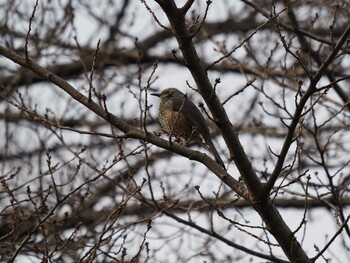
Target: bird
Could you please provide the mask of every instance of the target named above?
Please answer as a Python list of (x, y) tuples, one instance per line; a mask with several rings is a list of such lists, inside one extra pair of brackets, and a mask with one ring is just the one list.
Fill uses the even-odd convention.
[(168, 88), (158, 93), (153, 93), (150, 95), (156, 96), (160, 98), (158, 118), (162, 129), (171, 137), (173, 136), (181, 140), (182, 143), (186, 145), (190, 142), (194, 141), (205, 147), (213, 156), (218, 164), (222, 166), (225, 170), (225, 166), (210, 137), (210, 132), (207, 126), (204, 118), (197, 106), (187, 97), (187, 95), (175, 88)]

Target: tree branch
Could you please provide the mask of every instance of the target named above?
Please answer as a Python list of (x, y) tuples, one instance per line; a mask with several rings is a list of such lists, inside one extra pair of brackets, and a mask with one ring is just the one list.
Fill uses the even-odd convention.
[(10, 50), (0, 45), (0, 54), (20, 65), (31, 70), (40, 76), (50, 81), (67, 93), (74, 99), (79, 102), (123, 132), (128, 137), (143, 140), (186, 157), (192, 160), (198, 161), (204, 164), (226, 184), (234, 191), (247, 200), (249, 199), (246, 189), (244, 186), (225, 171), (211, 158), (205, 154), (187, 148), (175, 143), (170, 143), (169, 141), (161, 139), (154, 135), (134, 128), (130, 125), (121, 120), (114, 115), (106, 112), (103, 108), (76, 90), (68, 83), (58, 76), (38, 65), (29, 60), (28, 61)]

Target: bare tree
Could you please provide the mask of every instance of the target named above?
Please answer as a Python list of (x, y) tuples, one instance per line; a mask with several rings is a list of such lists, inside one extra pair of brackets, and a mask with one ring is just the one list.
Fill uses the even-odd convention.
[[(342, 262), (349, 260), (350, 177), (349, 106), (350, 3), (346, 0), (332, 1), (193, 1), (150, 0), (132, 1), (1, 1), (0, 76), (0, 172), (1, 184), (0, 207), (0, 257), (3, 262), (18, 262), (26, 258), (35, 262)], [(227, 171), (200, 145), (183, 145), (162, 131), (157, 120), (158, 100), (149, 94), (170, 87), (177, 87), (201, 108)]]

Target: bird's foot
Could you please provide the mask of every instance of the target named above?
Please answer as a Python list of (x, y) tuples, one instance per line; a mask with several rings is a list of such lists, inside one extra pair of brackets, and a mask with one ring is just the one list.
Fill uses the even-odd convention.
[(160, 137), (164, 132), (159, 130), (157, 131), (153, 131), (153, 134), (156, 136)]

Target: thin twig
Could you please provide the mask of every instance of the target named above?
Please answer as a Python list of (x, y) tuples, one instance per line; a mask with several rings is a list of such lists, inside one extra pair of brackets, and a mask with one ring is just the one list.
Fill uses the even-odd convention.
[(28, 51), (29, 37), (32, 27), (32, 22), (34, 18), (36, 10), (36, 9), (38, 6), (38, 0), (36, 0), (36, 2), (34, 6), (32, 14), (29, 21), (29, 28), (27, 32), (27, 34), (25, 40), (25, 56), (27, 63), (29, 60)]
[(92, 98), (92, 93), (93, 87), (92, 83), (93, 79), (94, 71), (96, 67), (96, 61), (98, 57), (99, 53), (100, 40), (99, 38), (96, 49), (93, 54), (93, 60), (90, 74), (89, 79), (89, 92), (88, 97), (90, 102)]
[(340, 235), (343, 230), (347, 225), (349, 220), (350, 220), (350, 214), (343, 223), (338, 230), (334, 235), (324, 247), (324, 248), (320, 250), (318, 254), (314, 257), (312, 259), (314, 263), (327, 249), (328, 249), (330, 245), (334, 242), (338, 235)]
[(144, 5), (148, 11), (153, 17), (157, 24), (164, 29), (171, 32), (170, 28), (167, 27), (162, 24), (157, 17), (150, 7), (148, 5), (146, 2), (146, 0), (141, 0), (141, 1)]

